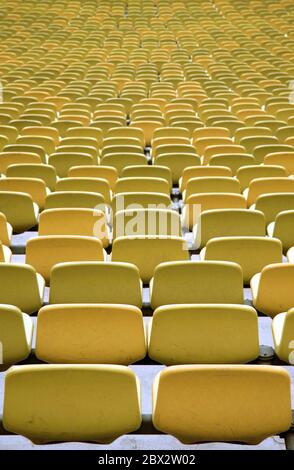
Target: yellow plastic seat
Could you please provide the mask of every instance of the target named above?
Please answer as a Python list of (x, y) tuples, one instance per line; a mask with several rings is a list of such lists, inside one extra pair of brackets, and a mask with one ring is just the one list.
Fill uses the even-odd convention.
[[(134, 431), (140, 427), (141, 423), (140, 400), (140, 386), (136, 375), (126, 366), (105, 365), (27, 365), (20, 367), (12, 367), (7, 374), (5, 381), (3, 423), (4, 427), (11, 432), (23, 435), (35, 443), (43, 444), (49, 442), (65, 441), (69, 442), (76, 441), (110, 443), (121, 435)], [(26, 395), (26, 405), (23, 407), (23, 399)], [(50, 412), (54, 407), (55, 413)]]
[(197, 194), (190, 195), (187, 199), (186, 203), (183, 208), (182, 215), (182, 226), (191, 230), (192, 230), (197, 221), (201, 212), (208, 210), (219, 209), (247, 209), (246, 200), (244, 196), (236, 193), (201, 193)]
[(256, 202), (257, 203), (251, 207), (264, 213), (266, 220), (266, 224), (270, 224), (271, 222), (275, 221), (276, 216), (281, 212), (287, 210), (294, 210), (294, 193), (275, 193), (271, 194), (267, 194), (259, 196)]
[[(52, 127), (40, 126), (41, 127), (35, 126), (31, 126), (33, 127), (26, 127), (21, 130), (21, 136), (25, 136), (48, 137), (54, 140), (55, 145), (59, 145), (59, 135), (58, 130)], [(51, 149), (55, 147), (50, 146), (50, 150)], [(33, 138), (31, 141), (34, 142)], [(38, 144), (36, 143), (36, 145), (40, 145)]]
[(10, 246), (12, 236), (12, 232), (13, 230), (11, 224), (8, 223), (5, 214), (0, 212), (0, 242), (7, 247)]
[(265, 158), (268, 154), (279, 153), (294, 153), (294, 147), (290, 145), (282, 144), (273, 144), (269, 145), (262, 145), (254, 148), (253, 154), (258, 165), (263, 163)]
[(6, 217), (8, 223), (13, 227), (13, 232), (20, 233), (33, 227), (37, 224), (37, 221), (39, 212), (37, 204), (34, 203), (30, 195), (26, 193), (17, 192), (11, 191), (0, 191), (0, 210)]
[(58, 176), (62, 178), (67, 177), (69, 169), (73, 166), (86, 165), (94, 165), (94, 160), (92, 156), (88, 154), (84, 153), (52, 153), (48, 159), (48, 164), (54, 167)]
[(64, 262), (77, 261), (104, 261), (104, 255), (102, 242), (96, 238), (92, 237), (80, 236), (50, 235), (52, 236), (41, 236), (28, 240), (26, 247), (26, 263), (34, 267), (44, 278), (48, 286), (50, 282), (50, 275), (52, 267), (56, 264)]
[(253, 179), (260, 178), (286, 177), (287, 175), (285, 170), (281, 166), (277, 165), (252, 165), (240, 168), (239, 168), (236, 174), (236, 177), (239, 181), (241, 185), (241, 190), (244, 191), (248, 186), (249, 188), (250, 183)]
[(248, 154), (217, 154), (219, 155), (212, 156), (209, 161), (209, 166), (221, 166), (228, 167), (231, 171), (234, 176), (240, 167), (255, 165), (255, 160), (253, 156)]
[(101, 240), (104, 248), (106, 248), (109, 244), (109, 231), (107, 225), (105, 213), (101, 211), (83, 208), (63, 208), (59, 209), (48, 209), (40, 213), (38, 234), (41, 236), (58, 235), (69, 235), (93, 237), (94, 236)]
[(266, 234), (265, 218), (263, 213), (258, 211), (249, 211), (245, 209), (218, 209), (205, 211), (200, 214), (199, 219), (193, 230), (194, 236), (194, 249), (204, 248), (210, 239), (217, 237), (264, 237)]
[[(166, 261), (187, 260), (189, 259), (189, 252), (185, 240), (181, 237), (151, 237), (139, 235), (132, 235), (124, 237), (119, 237), (114, 240), (112, 248), (112, 261), (119, 262), (126, 262), (134, 264), (138, 267), (143, 283), (148, 283), (153, 276), (155, 268), (161, 263)], [(145, 256), (148, 251), (148, 257)]]
[(114, 190), (116, 194), (123, 193), (129, 193), (136, 192), (134, 193), (144, 192), (142, 193), (150, 192), (154, 192), (161, 193), (169, 195), (170, 193), (170, 188), (168, 183), (165, 179), (156, 177), (127, 177), (123, 178), (118, 179)]
[(293, 286), (294, 272), (294, 264), (286, 263), (279, 263), (275, 264), (271, 264), (263, 268), (263, 270), (259, 273), (254, 275), (250, 282), (254, 307), (259, 311), (273, 318), (279, 313), (286, 311), (293, 306), (294, 298)]
[(277, 239), (258, 236), (259, 237), (245, 236), (221, 237), (217, 236), (217, 238), (213, 238), (209, 240), (205, 248), (202, 249), (200, 253), (200, 260), (214, 260), (235, 262), (241, 266), (243, 273), (243, 281), (246, 286), (255, 273), (259, 273), (266, 265), (276, 263), (282, 263), (282, 243)]
[(203, 262), (199, 261), (180, 261), (176, 262), (164, 262), (155, 269), (154, 276), (150, 283), (151, 303), (152, 308), (155, 309), (161, 305), (198, 303), (201, 304), (210, 303), (217, 304), (222, 303), (239, 304), (243, 304), (243, 279), (241, 267), (235, 263), (223, 261), (207, 261)]
[(143, 165), (142, 166), (138, 165), (133, 165), (135, 166), (131, 166), (125, 167), (122, 171), (121, 178), (133, 178), (137, 177), (152, 178), (160, 178), (166, 180), (169, 184), (169, 188), (172, 189), (172, 179), (171, 170), (165, 166)]
[(42, 306), (45, 284), (45, 282), (41, 275), (35, 271), (33, 267), (25, 264), (9, 263), (0, 263), (0, 298), (1, 304), (9, 304), (18, 308), (23, 312), (29, 314), (36, 312)]
[(154, 162), (154, 166), (165, 166), (169, 168), (172, 174), (172, 178), (173, 184), (177, 184), (177, 183), (183, 172), (187, 167), (193, 166), (197, 166), (201, 165), (201, 160), (199, 156), (194, 153), (185, 153), (179, 154), (175, 152), (170, 152), (172, 153), (161, 154), (157, 156)]
[(145, 209), (141, 208), (125, 210), (116, 212), (113, 221), (113, 238), (132, 235), (160, 236), (164, 237), (177, 236), (177, 237), (181, 236), (181, 223), (179, 214), (173, 210), (167, 209), (159, 209), (149, 208)]
[(244, 147), (240, 145), (236, 145), (232, 143), (233, 144), (221, 145), (212, 145), (207, 147), (204, 151), (202, 159), (202, 164), (205, 165), (210, 164), (210, 162), (211, 158), (217, 155), (230, 155), (246, 153), (246, 151)]
[(59, 191), (50, 194), (47, 196), (45, 204), (45, 209), (62, 208), (88, 208), (92, 209), (96, 208), (100, 210), (105, 210), (105, 203), (104, 198), (102, 194), (89, 192), (75, 191)]
[(21, 135), (23, 136), (19, 136), (16, 140), (16, 144), (23, 145), (31, 145), (40, 147), (44, 150), (47, 155), (49, 155), (55, 151), (56, 145), (54, 140), (50, 137), (45, 136), (25, 135)]
[(179, 366), (168, 367), (159, 373), (153, 382), (153, 423), (156, 428), (165, 433), (173, 435), (185, 444), (191, 444), (197, 442), (242, 442), (253, 445), (259, 443), (269, 436), (280, 434), (289, 428), (291, 421), (291, 408), (290, 377), (288, 372), (281, 368), (261, 365), (195, 365)]
[(293, 351), (294, 345), (293, 341), (294, 319), (294, 309), (290, 308), (287, 312), (280, 313), (273, 318), (272, 325), (272, 333), (274, 342), (274, 346), (275, 352), (280, 360), (293, 365)]
[(6, 169), (6, 174), (7, 178), (16, 178), (20, 177), (27, 178), (37, 178), (43, 180), (45, 184), (51, 191), (55, 191), (56, 182), (57, 178), (56, 177), (56, 173), (55, 168), (49, 165), (39, 164), (28, 164), (24, 163), (22, 164), (11, 165)]
[(33, 202), (37, 204), (40, 209), (44, 209), (45, 201), (48, 192), (46, 188), (45, 182), (38, 178), (16, 177), (7, 177), (0, 179), (0, 192), (11, 192), (26, 193), (32, 198)]
[(221, 166), (214, 167), (206, 166), (190, 166), (192, 167), (187, 167), (183, 170), (182, 175), (179, 180), (179, 188), (182, 193), (186, 188), (188, 181), (193, 178), (206, 177), (232, 177), (232, 172), (229, 168)]
[(256, 203), (257, 199), (261, 196), (265, 194), (282, 193), (287, 193), (294, 192), (294, 179), (289, 178), (285, 177), (277, 177), (273, 178), (269, 177), (270, 178), (259, 178), (252, 180), (249, 184), (249, 188), (245, 190), (243, 194), (247, 197), (247, 201), (248, 207)]
[(141, 165), (139, 166), (146, 165), (147, 167), (148, 163), (146, 157), (143, 152), (141, 153), (135, 153), (131, 154), (125, 153), (120, 153), (106, 154), (101, 161), (101, 165), (106, 166), (114, 167), (117, 171), (120, 177), (124, 168), (131, 165)]
[(269, 236), (279, 239), (282, 243), (283, 247), (283, 252), (286, 253), (294, 244), (294, 210), (287, 210), (278, 213), (274, 222), (272, 222), (268, 225), (267, 230)]
[(35, 153), (25, 152), (1, 152), (0, 155), (0, 172), (4, 174), (5, 174), (7, 169), (10, 165), (17, 164), (39, 164), (43, 163), (39, 155)]
[(163, 193), (151, 192), (141, 192), (139, 193), (133, 192), (131, 193), (123, 193), (115, 194), (112, 200), (111, 209), (112, 207), (113, 212), (130, 209), (145, 208), (167, 208), (171, 206), (171, 200), (169, 195)]
[(148, 325), (148, 354), (151, 359), (167, 365), (188, 364), (233, 364), (250, 362), (259, 356), (258, 320), (256, 311), (251, 307), (242, 305), (222, 304), (189, 304), (162, 306), (156, 309)]
[(265, 145), (271, 145), (278, 144), (279, 142), (277, 138), (272, 136), (252, 136), (248, 137), (245, 137), (241, 138), (239, 144), (245, 147), (245, 148), (248, 153), (252, 153), (254, 151), (255, 147)]
[(63, 304), (46, 306), (39, 311), (38, 316), (36, 347), (36, 355), (39, 359), (49, 363), (55, 363), (114, 364), (127, 365), (144, 358), (146, 354), (146, 344), (143, 318), (142, 313), (138, 307), (129, 305), (109, 304), (75, 304), (67, 305)]
[(99, 178), (91, 177), (66, 177), (59, 180), (56, 185), (56, 192), (61, 191), (65, 192), (68, 191), (76, 191), (98, 193), (102, 195), (106, 203), (109, 204), (111, 201), (111, 196), (112, 196), (109, 184), (107, 180)]
[(33, 329), (33, 324), (30, 318), (27, 314), (21, 312), (17, 307), (10, 305), (0, 304), (0, 341), (2, 345), (2, 364), (7, 365), (14, 364), (26, 359), (30, 355), (32, 343)]
[(185, 203), (190, 196), (201, 193), (235, 193), (240, 194), (241, 190), (239, 181), (231, 177), (213, 176), (190, 178), (187, 183), (186, 188), (183, 192), (183, 202)]
[(109, 184), (111, 190), (113, 191), (118, 177), (118, 172), (115, 167), (107, 166), (83, 165), (85, 166), (75, 166), (70, 168), (67, 175), (71, 178), (79, 178), (83, 177), (90, 178), (97, 178), (106, 180)]
[(272, 153), (267, 154), (264, 158), (264, 165), (277, 165), (283, 167), (287, 173), (287, 175), (294, 175), (294, 162), (293, 164), (294, 158), (293, 153), (281, 152), (282, 153), (276, 152), (278, 153)]
[(140, 279), (139, 272), (137, 267), (129, 263), (81, 262), (69, 262), (59, 264), (52, 269), (50, 287), (50, 295), (49, 300), (51, 304), (93, 303), (101, 303), (124, 304), (133, 305), (141, 308), (142, 304), (142, 285)]

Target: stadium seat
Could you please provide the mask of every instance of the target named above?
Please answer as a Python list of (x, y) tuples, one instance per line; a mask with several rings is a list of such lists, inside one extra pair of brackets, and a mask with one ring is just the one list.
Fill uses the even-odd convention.
[(22, 313), (17, 306), (1, 304), (0, 307), (0, 340), (2, 347), (2, 364), (9, 365), (17, 363), (26, 359), (30, 355), (32, 342), (33, 330), (33, 324), (28, 314)]
[(240, 305), (224, 304), (185, 304), (181, 305), (171, 305), (158, 307), (149, 322), (148, 329), (148, 354), (154, 360), (167, 365), (188, 364), (231, 364), (251, 362), (259, 355), (258, 328), (257, 313), (252, 307)]
[(0, 191), (0, 210), (6, 217), (8, 223), (13, 227), (13, 232), (20, 233), (33, 227), (37, 224), (37, 222), (39, 211), (37, 204), (34, 203), (30, 195), (26, 193), (9, 191)]
[(155, 309), (162, 305), (179, 304), (200, 303), (210, 303), (217, 304), (222, 303), (243, 304), (243, 277), (241, 267), (235, 263), (230, 262), (210, 261), (199, 262), (199, 261), (162, 262), (154, 271), (154, 276), (150, 283), (151, 303), (152, 308)]
[(283, 252), (286, 254), (289, 249), (294, 245), (294, 210), (290, 210), (288, 211), (282, 211), (277, 214), (275, 221), (270, 223), (267, 228), (268, 235), (275, 238), (281, 240), (283, 248)]
[[(5, 378), (3, 423), (5, 428), (11, 432), (20, 433), (35, 443), (41, 444), (59, 441), (81, 441), (105, 443), (110, 443), (121, 435), (136, 430), (141, 425), (140, 402), (139, 393), (140, 389), (138, 380), (133, 372), (125, 366), (109, 365), (27, 365), (20, 368), (15, 367), (10, 369)], [(26, 395), (26, 407), (23, 406), (23, 399)], [(40, 416), (39, 420), (34, 420), (33, 416)], [(51, 412), (54, 407), (55, 413)]]
[[(45, 282), (41, 275), (35, 271), (33, 267), (25, 264), (9, 263), (0, 263), (0, 300), (1, 304), (9, 304), (19, 308), (23, 313), (31, 314), (37, 311), (41, 306), (43, 301)], [(15, 289), (16, 284), (19, 288)]]
[(53, 267), (50, 282), (50, 294), (49, 298), (50, 304), (85, 303), (101, 303), (124, 304), (133, 305), (141, 308), (142, 304), (142, 288), (138, 268), (130, 263), (80, 262), (65, 262)]
[(126, 365), (144, 358), (146, 354), (145, 334), (142, 313), (138, 307), (129, 305), (111, 304), (84, 304), (62, 304), (45, 306), (38, 312), (38, 319), (36, 345), (36, 355), (39, 359), (49, 363), (117, 364)]
[(30, 239), (27, 243), (26, 248), (26, 263), (34, 267), (38, 273), (42, 275), (46, 281), (46, 285), (49, 285), (50, 281), (51, 268), (56, 264), (65, 262), (84, 261), (103, 261), (105, 257), (103, 250), (102, 242), (96, 238), (84, 236), (50, 235)]
[[(140, 272), (140, 276), (143, 282), (144, 283), (148, 283), (153, 276), (155, 268), (161, 263), (168, 261), (187, 260), (189, 259), (189, 252), (185, 240), (181, 237), (161, 237), (159, 236), (153, 237), (138, 235), (128, 235), (128, 236), (116, 238), (113, 243), (111, 260), (117, 262), (124, 262), (131, 263), (137, 266)], [(148, 251), (148, 257), (145, 256)]]
[(294, 265), (289, 263), (276, 263), (264, 267), (260, 273), (254, 275), (250, 282), (254, 307), (259, 311), (273, 318), (280, 313), (286, 311), (292, 307), (294, 299), (293, 296), (293, 291)]
[(293, 319), (294, 309), (292, 308), (285, 312), (280, 313), (273, 318), (272, 325), (272, 331), (274, 343), (275, 351), (279, 359), (289, 364), (293, 365), (294, 358), (293, 355), (294, 344), (293, 339), (293, 327), (294, 329)]
[[(156, 428), (163, 432), (173, 435), (186, 444), (215, 441), (243, 442), (249, 444), (258, 444), (267, 437), (283, 432), (289, 428), (291, 420), (290, 378), (288, 372), (279, 367), (272, 368), (271, 366), (253, 365), (249, 367), (244, 365), (191, 365), (183, 366), (179, 365), (170, 367), (160, 372), (153, 383), (153, 423)], [(273, 413), (273, 403), (277, 412)], [(216, 418), (219, 425), (215, 426)]]
[(245, 285), (249, 284), (250, 280), (254, 274), (259, 273), (266, 265), (282, 262), (282, 245), (279, 239), (265, 237), (239, 236), (229, 237), (225, 236), (210, 239), (207, 243), (206, 247), (201, 250), (200, 255), (200, 260), (214, 260), (235, 262), (241, 266), (243, 274), (243, 280)]

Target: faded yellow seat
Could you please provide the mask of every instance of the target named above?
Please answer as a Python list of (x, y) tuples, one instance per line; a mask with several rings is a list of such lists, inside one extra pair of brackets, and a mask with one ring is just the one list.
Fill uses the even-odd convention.
[(285, 170), (283, 167), (276, 165), (257, 165), (251, 166), (252, 165), (240, 168), (239, 168), (236, 174), (236, 177), (239, 181), (241, 185), (241, 190), (244, 191), (249, 185), (252, 180), (258, 178), (286, 177), (287, 175)]
[(246, 200), (244, 196), (240, 194), (234, 193), (200, 193), (191, 195), (187, 200), (183, 208), (182, 215), (182, 226), (191, 230), (197, 222), (199, 217), (202, 211), (218, 209), (246, 209)]
[(264, 213), (266, 221), (266, 224), (273, 222), (278, 214), (283, 211), (288, 210), (294, 210), (294, 192), (282, 193), (265, 194), (258, 197), (256, 203), (250, 208), (253, 209), (258, 210)]
[(0, 178), (0, 192), (5, 191), (22, 193), (26, 193), (32, 198), (33, 202), (37, 204), (40, 209), (43, 209), (45, 205), (45, 200), (47, 195), (49, 191), (46, 187), (45, 182), (38, 178), (16, 177), (9, 177), (5, 178)]
[(104, 248), (106, 248), (109, 244), (109, 231), (107, 226), (105, 213), (99, 210), (95, 210), (84, 208), (62, 208), (60, 209), (49, 209), (42, 212), (39, 218), (39, 228), (38, 232), (40, 236), (57, 235), (76, 235), (81, 236), (96, 237), (101, 240)]
[(179, 188), (182, 193), (186, 188), (188, 181), (193, 178), (204, 177), (232, 177), (232, 172), (229, 168), (221, 166), (214, 167), (206, 166), (192, 166), (190, 167), (186, 167), (183, 171), (182, 175), (179, 179)]
[(283, 247), (283, 252), (286, 253), (294, 244), (294, 210), (290, 210), (288, 211), (283, 211), (279, 213), (276, 217), (275, 221), (269, 224), (267, 228), (268, 235), (277, 239), (281, 240)]
[(156, 267), (153, 278), (150, 283), (151, 306), (154, 309), (162, 305), (179, 304), (204, 303), (211, 303), (216, 304), (220, 303), (243, 304), (243, 279), (241, 267), (235, 263), (231, 262), (209, 261), (202, 262), (196, 261), (178, 261), (176, 262), (166, 262)]
[(50, 303), (65, 303), (109, 303), (134, 305), (140, 308), (142, 305), (142, 288), (138, 268), (130, 263), (82, 262), (68, 262), (59, 264), (53, 267), (51, 275), (50, 290)]
[(142, 193), (151, 192), (161, 193), (169, 195), (170, 193), (170, 188), (169, 184), (166, 179), (155, 177), (126, 177), (118, 179), (114, 190), (116, 194), (121, 193), (133, 193), (131, 192), (137, 193), (144, 192)]
[[(54, 441), (80, 441), (106, 443), (110, 443), (121, 435), (134, 431), (141, 425), (140, 400), (140, 386), (136, 375), (126, 366), (106, 365), (26, 365), (11, 368), (5, 378), (3, 424), (6, 430), (23, 435), (36, 443), (44, 443)], [(26, 402), (24, 407), (24, 397), (26, 397)]]
[(273, 317), (279, 313), (286, 311), (294, 305), (294, 293), (293, 289), (294, 275), (294, 264), (286, 263), (279, 263), (275, 264), (271, 264), (263, 268), (263, 270), (259, 273), (254, 275), (250, 282), (252, 293), (253, 304), (257, 310), (271, 317)]
[(200, 258), (202, 261), (207, 260), (229, 261), (237, 263), (241, 266), (243, 273), (243, 280), (244, 284), (248, 284), (253, 275), (260, 272), (266, 265), (276, 263), (282, 263), (282, 245), (280, 240), (266, 237), (238, 236), (229, 237), (225, 236), (210, 239), (205, 248), (202, 249), (200, 253)]
[(5, 214), (0, 212), (0, 242), (4, 245), (9, 246), (11, 242), (12, 234), (12, 226), (7, 221)]
[(104, 304), (74, 304), (68, 305), (64, 304), (44, 306), (39, 312), (38, 317), (36, 347), (36, 356), (41, 360), (51, 363), (97, 363), (128, 365), (144, 358), (146, 354), (146, 346), (143, 317), (139, 308), (134, 305)]
[(94, 165), (94, 160), (92, 156), (88, 154), (84, 153), (80, 153), (75, 153), (51, 153), (48, 159), (48, 164), (52, 165), (56, 170), (57, 175), (60, 177), (67, 177), (69, 169), (73, 166), (84, 165)]
[(103, 195), (98, 193), (75, 191), (59, 191), (49, 194), (46, 198), (45, 209), (60, 208), (88, 208), (92, 209), (96, 208), (103, 211), (105, 207), (105, 203)]
[(26, 359), (30, 355), (31, 350), (33, 331), (33, 324), (30, 318), (27, 314), (21, 312), (17, 307), (12, 305), (0, 304), (0, 338), (2, 358), (2, 363), (5, 365), (14, 364)]
[(86, 192), (97, 193), (102, 195), (104, 199), (106, 204), (110, 204), (112, 195), (108, 181), (104, 179), (93, 177), (66, 177), (59, 180), (56, 185), (56, 192), (61, 191), (65, 192), (68, 191)]
[(104, 179), (108, 182), (112, 191), (113, 191), (118, 177), (118, 172), (115, 167), (107, 166), (81, 165), (83, 166), (75, 166), (70, 168), (68, 172), (68, 176), (77, 178), (84, 177), (90, 177)]
[(30, 314), (35, 312), (42, 306), (45, 285), (45, 281), (39, 273), (36, 273), (35, 269), (31, 266), (23, 264), (11, 263), (0, 263), (0, 303), (13, 305), (19, 308), (23, 312)]
[(35, 226), (37, 222), (39, 211), (37, 204), (34, 203), (30, 195), (26, 193), (17, 192), (9, 191), (0, 191), (0, 211), (5, 215), (8, 222), (13, 228), (13, 232), (20, 233)]
[(257, 198), (264, 194), (283, 193), (287, 193), (294, 192), (294, 179), (289, 178), (285, 177), (276, 177), (274, 178), (259, 178), (255, 179), (250, 182), (248, 190), (245, 190), (243, 194), (247, 197), (247, 201), (248, 207), (256, 203)]
[(273, 318), (272, 325), (272, 331), (274, 343), (275, 352), (279, 358), (281, 360), (292, 365), (293, 365), (294, 361), (294, 341), (293, 337), (294, 333), (294, 309), (290, 308), (287, 312), (280, 313)]
[(166, 261), (187, 260), (189, 259), (189, 254), (186, 242), (182, 237), (165, 237), (163, 238), (159, 236), (153, 237), (138, 235), (131, 235), (133, 236), (119, 237), (114, 240), (112, 250), (112, 261), (121, 262), (126, 262), (134, 264), (138, 267), (143, 283), (148, 283), (153, 276), (155, 268), (161, 263)]
[(226, 304), (182, 304), (157, 307), (148, 325), (148, 354), (152, 359), (167, 365), (186, 364), (208, 364), (245, 363), (254, 360), (259, 354), (258, 327), (258, 320), (256, 311), (250, 306)]
[(217, 237), (247, 236), (265, 236), (266, 234), (265, 218), (262, 212), (243, 209), (218, 209), (205, 211), (200, 214), (199, 219), (193, 229), (194, 237), (194, 245), (195, 249), (203, 248), (210, 239)]
[(153, 423), (156, 428), (165, 433), (173, 435), (186, 444), (191, 444), (197, 442), (244, 442), (250, 444), (257, 444), (269, 436), (277, 435), (289, 429), (291, 421), (291, 406), (290, 377), (287, 371), (279, 367), (260, 365), (205, 365), (191, 365), (189, 366), (172, 366), (160, 372), (155, 379), (153, 386)]
[(16, 177), (37, 178), (43, 180), (45, 184), (51, 191), (55, 191), (57, 177), (56, 176), (56, 171), (54, 167), (49, 165), (42, 164), (28, 164), (24, 163), (22, 164), (16, 164), (11, 165), (7, 168), (6, 173), (7, 178)]
[(171, 171), (168, 167), (156, 165), (135, 165), (131, 166), (128, 166), (123, 169), (121, 176), (123, 178), (145, 177), (146, 178), (158, 178), (166, 180), (169, 184), (170, 190), (172, 187), (172, 176)]
[(43, 163), (39, 155), (35, 153), (27, 152), (10, 152), (6, 151), (8, 152), (1, 152), (0, 155), (0, 172), (4, 174), (5, 174), (8, 167), (13, 164), (25, 164), (23, 163), (32, 164), (39, 164)]
[(182, 236), (180, 215), (176, 212), (170, 209), (143, 209), (139, 208), (137, 209), (133, 209), (116, 212), (113, 221), (113, 238), (132, 235), (160, 236), (164, 237), (169, 236)]
[(231, 177), (211, 176), (205, 177), (198, 177), (189, 179), (187, 183), (186, 188), (183, 192), (183, 201), (186, 202), (188, 198), (192, 195), (202, 193), (235, 193), (240, 194), (241, 190), (239, 181)]
[(135, 192), (131, 193), (127, 192), (128, 193), (121, 193), (114, 195), (111, 205), (113, 212), (130, 209), (145, 208), (166, 208), (171, 206), (171, 200), (169, 195), (163, 193), (151, 192), (141, 192), (137, 193)]
[(287, 152), (278, 152), (274, 153), (269, 153), (265, 156), (264, 161), (264, 165), (276, 165), (280, 166), (284, 168), (288, 175), (294, 175), (294, 156), (292, 152), (287, 153)]
[(101, 241), (94, 237), (78, 236), (53, 235), (51, 236), (41, 236), (28, 240), (26, 247), (26, 263), (34, 267), (44, 278), (48, 286), (50, 282), (50, 275), (52, 267), (56, 264), (65, 262), (76, 261), (103, 261), (105, 256), (105, 255)]

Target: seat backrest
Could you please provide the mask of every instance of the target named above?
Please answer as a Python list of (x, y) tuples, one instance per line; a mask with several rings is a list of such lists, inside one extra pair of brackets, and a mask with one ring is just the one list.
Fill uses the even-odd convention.
[(41, 236), (28, 240), (26, 247), (26, 262), (35, 268), (44, 278), (48, 286), (50, 282), (50, 275), (52, 267), (56, 264), (64, 262), (77, 261), (104, 261), (104, 256), (102, 242), (96, 238), (92, 237), (80, 236), (53, 235), (49, 236)]
[(287, 252), (294, 244), (294, 236), (293, 238), (294, 230), (294, 210), (288, 210), (278, 213), (275, 221), (273, 233), (273, 237), (280, 239), (283, 245), (284, 252)]
[(23, 312), (30, 314), (37, 311), (41, 307), (43, 298), (44, 284), (40, 276), (37, 276), (34, 268), (28, 265), (13, 263), (14, 264), (6, 263), (0, 263), (0, 296), (2, 304), (9, 304), (18, 307)]
[(199, 220), (195, 228), (194, 234), (195, 238), (195, 249), (203, 248), (211, 238), (219, 237), (240, 236), (265, 236), (266, 234), (265, 218), (262, 212), (256, 211), (249, 211), (245, 209), (217, 209), (213, 210), (205, 211), (200, 214)]
[(98, 193), (75, 191), (59, 191), (50, 194), (47, 196), (45, 204), (45, 209), (60, 208), (89, 208), (93, 209), (99, 207), (100, 210), (104, 210), (105, 206), (105, 203), (103, 195)]
[(200, 254), (200, 259), (205, 260), (209, 260), (230, 261), (239, 264), (242, 268), (244, 284), (248, 284), (253, 275), (259, 272), (267, 265), (273, 263), (282, 263), (282, 245), (279, 239), (264, 237), (259, 237), (235, 236), (233, 237), (219, 237), (210, 239), (205, 247)]
[(14, 364), (26, 359), (30, 355), (33, 332), (33, 325), (32, 321), (27, 314), (22, 313), (18, 307), (11, 305), (0, 304), (0, 324), (1, 332), (0, 337), (1, 341), (2, 363), (6, 365)]
[(197, 194), (194, 194), (188, 197), (185, 205), (182, 212), (182, 220), (183, 226), (192, 230), (194, 225), (196, 224), (199, 216), (201, 212), (208, 210), (219, 209), (230, 209), (235, 208), (240, 209), (244, 209), (247, 207), (245, 198), (243, 195), (235, 193), (201, 193)]
[(111, 200), (110, 186), (107, 180), (101, 178), (91, 177), (66, 177), (57, 181), (56, 187), (56, 191), (73, 191), (90, 192), (95, 193), (102, 194), (106, 203), (109, 204)]
[(203, 262), (193, 261), (164, 262), (155, 269), (154, 276), (152, 283), (151, 304), (154, 309), (162, 305), (192, 303), (230, 303), (243, 304), (243, 279), (241, 267), (235, 263), (223, 261), (207, 261)]
[(239, 168), (236, 174), (236, 177), (239, 181), (241, 185), (241, 189), (242, 191), (247, 188), (252, 180), (257, 178), (278, 177), (287, 177), (286, 173), (283, 167), (276, 165), (257, 165), (251, 166), (252, 165), (240, 168)]
[(142, 313), (138, 307), (129, 305), (101, 304), (74, 304), (66, 305), (51, 305), (43, 307), (38, 314), (38, 323), (36, 343), (36, 356), (41, 360), (51, 363), (120, 364), (124, 366), (145, 358), (146, 352), (144, 325)]
[(206, 193), (235, 193), (240, 194), (240, 186), (239, 181), (231, 177), (213, 176), (209, 176), (205, 177), (198, 177), (189, 179), (187, 183), (185, 194), (185, 200), (193, 194)]
[(116, 194), (120, 193), (124, 193), (129, 192), (127, 193), (136, 192), (134, 193), (143, 192), (154, 192), (161, 193), (169, 195), (170, 193), (170, 188), (168, 183), (165, 179), (156, 177), (141, 177), (133, 177), (119, 178), (115, 186), (115, 192)]
[(260, 211), (264, 213), (267, 224), (274, 221), (277, 215), (281, 212), (287, 210), (294, 210), (294, 192), (289, 192), (287, 193), (283, 193), (265, 194), (258, 197), (255, 205), (255, 209)]
[[(281, 368), (261, 365), (253, 365), (249, 367), (245, 365), (189, 365), (168, 367), (156, 377), (153, 387), (153, 423), (156, 428), (165, 433), (175, 435), (182, 443), (189, 444), (197, 442), (244, 442), (250, 444), (258, 444), (267, 437), (281, 433), (289, 428), (291, 421), (291, 409), (290, 378), (288, 372)], [(273, 403), (277, 412), (272, 413)], [(215, 426), (216, 419), (219, 425)]]
[[(140, 427), (141, 421), (139, 390), (139, 384), (136, 375), (128, 367), (113, 365), (26, 365), (20, 368), (11, 368), (6, 376), (3, 421), (5, 429), (18, 433), (20, 429), (23, 435), (36, 443), (44, 443), (54, 441), (80, 441), (106, 443), (113, 441), (121, 435), (134, 431)], [(23, 396), (26, 396), (26, 406), (23, 406)], [(37, 420), (33, 420), (36, 415), (41, 418)]]
[[(186, 242), (182, 237), (155, 237), (149, 238), (146, 236), (134, 236), (119, 237), (114, 240), (112, 250), (112, 260), (118, 262), (126, 262), (134, 264), (138, 267), (142, 281), (147, 284), (153, 276), (156, 266), (161, 263), (166, 261), (187, 260), (189, 259), (189, 254)], [(145, 256), (148, 251), (148, 257)]]
[(125, 304), (134, 305), (140, 308), (142, 305), (142, 296), (139, 272), (137, 267), (129, 263), (81, 262), (69, 262), (59, 264), (52, 268), (50, 288), (50, 303), (102, 303)]
[(258, 322), (257, 312), (252, 307), (243, 305), (221, 304), (216, 305), (206, 304), (186, 304), (182, 305), (168, 305), (159, 307), (155, 310), (148, 326), (148, 355), (154, 360), (166, 365), (187, 364), (225, 364), (244, 363), (254, 360), (259, 355)]
[(37, 164), (28, 164), (24, 163), (22, 164), (12, 164), (7, 168), (6, 173), (7, 178), (17, 177), (36, 178), (43, 180), (46, 186), (51, 190), (55, 190), (56, 184), (56, 171), (54, 167), (49, 165), (41, 164), (43, 165)]
[(20, 233), (33, 227), (37, 224), (37, 218), (38, 212), (36, 205), (35, 207), (33, 201), (30, 195), (26, 193), (7, 191), (0, 191), (0, 212), (6, 215), (7, 221), (12, 225), (14, 232)]
[(285, 193), (294, 192), (294, 179), (289, 178), (285, 177), (277, 177), (273, 178), (269, 177), (270, 178), (257, 178), (250, 181), (249, 188), (247, 198), (247, 202), (249, 207), (256, 202), (258, 197), (264, 194), (281, 193)]

